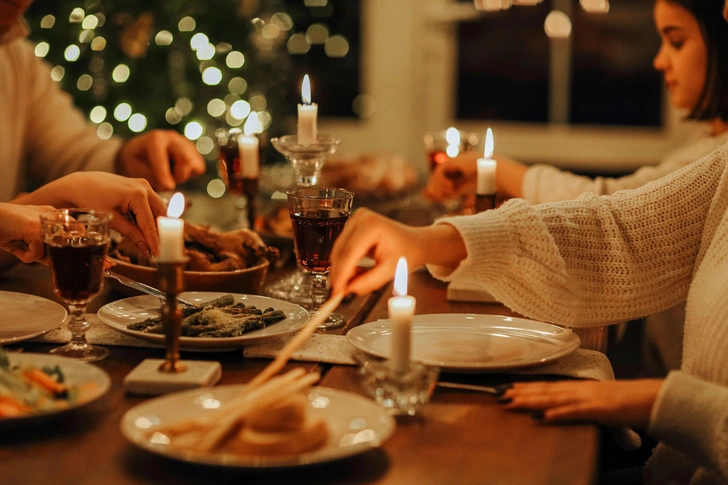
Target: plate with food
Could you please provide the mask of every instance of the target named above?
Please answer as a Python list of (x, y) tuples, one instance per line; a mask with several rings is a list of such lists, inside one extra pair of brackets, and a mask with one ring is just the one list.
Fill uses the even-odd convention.
[[(219, 232), (202, 225), (185, 223), (185, 255), (188, 259), (183, 272), (185, 288), (192, 291), (216, 291), (260, 294), (270, 263), (279, 257), (278, 249), (264, 243), (258, 234), (247, 229), (241, 229), (225, 232)], [(114, 264), (114, 272), (156, 288), (158, 282), (157, 268), (153, 260), (147, 255), (141, 254), (133, 243), (125, 239), (115, 240), (110, 244), (109, 257)], [(117, 284), (112, 278), (111, 283), (117, 291), (129, 292), (129, 288)]]
[(285, 468), (332, 461), (364, 452), (381, 445), (393, 432), (396, 426), (394, 419), (382, 407), (358, 394), (321, 387), (309, 387), (319, 376), (314, 374), (307, 374), (299, 368), (249, 391), (243, 384), (180, 392), (143, 402), (126, 413), (121, 422), (121, 433), (133, 444), (152, 453), (187, 462), (231, 468)]
[[(546, 323), (527, 319), (496, 315), (468, 314), (428, 314), (413, 316), (412, 321), (412, 359), (429, 366), (441, 367), (445, 370), (471, 372), (492, 372), (521, 368), (551, 362), (567, 355), (579, 348), (581, 342), (579, 337), (569, 329)], [(390, 356), (392, 329), (392, 320), (380, 320), (355, 327), (346, 334), (349, 342), (363, 352), (385, 358)]]
[(12, 353), (0, 348), (0, 429), (36, 424), (89, 403), (103, 396), (109, 389), (111, 382), (109, 376), (102, 370), (94, 365), (62, 357), (44, 354), (26, 353)]
[[(257, 344), (298, 331), (309, 319), (309, 313), (303, 308), (290, 302), (256, 295), (230, 294), (215, 292), (183, 292), (178, 296), (194, 305), (182, 308), (183, 315), (180, 341), (180, 350), (197, 351), (227, 351), (241, 348), (246, 345)], [(164, 344), (164, 337), (160, 313), (160, 300), (154, 297), (146, 295), (123, 299), (107, 304), (98, 311), (99, 319), (111, 327), (129, 335), (148, 341)]]
[(67, 313), (64, 307), (58, 303), (38, 296), (23, 293), (0, 291), (0, 306), (3, 310), (3, 323), (0, 327), (0, 344), (12, 343), (32, 338), (54, 329), (60, 325), (67, 318)]

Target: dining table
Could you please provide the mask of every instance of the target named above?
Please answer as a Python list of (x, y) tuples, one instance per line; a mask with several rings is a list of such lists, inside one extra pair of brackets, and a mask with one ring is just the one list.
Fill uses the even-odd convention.
[[(94, 364), (110, 375), (111, 389), (98, 401), (31, 427), (0, 429), (0, 484), (215, 484), (234, 483), (275, 485), (280, 484), (391, 484), (396, 485), (495, 484), (592, 484), (598, 468), (599, 428), (591, 424), (547, 425), (533, 419), (528, 413), (507, 412), (490, 394), (437, 387), (426, 405), (416, 416), (398, 417), (395, 433), (378, 447), (357, 455), (329, 462), (282, 469), (243, 469), (192, 464), (152, 454), (127, 442), (119, 429), (123, 414), (150, 397), (126, 394), (122, 379), (145, 358), (164, 358), (163, 348), (109, 346), (110, 356)], [(446, 299), (446, 284), (419, 270), (410, 274), (409, 293), (417, 298), (416, 314), (460, 313), (516, 315), (499, 303), (453, 302)], [(247, 383), (271, 361), (267, 359), (246, 358), (240, 350), (224, 352), (182, 352), (182, 360), (218, 360), (223, 368), (219, 385)], [(347, 318), (346, 326), (325, 332), (342, 335), (359, 325), (387, 317), (387, 302), (392, 290), (390, 283), (376, 292), (346, 300), (337, 311)], [(0, 275), (0, 290), (33, 294), (58, 301), (54, 296), (48, 267), (37, 265), (18, 265)], [(356, 366), (290, 361), (285, 368), (301, 367), (322, 373), (318, 385), (363, 395)], [(491, 385), (535, 378), (489, 372), (451, 375), (442, 374), (440, 378), (463, 383)], [(606, 339), (599, 329), (582, 333), (582, 346), (603, 351)], [(9, 351), (47, 353), (54, 345), (24, 341), (8, 346)], [(103, 305), (124, 297), (109, 286), (88, 306), (91, 313)], [(267, 281), (275, 281), (291, 268), (272, 268)]]

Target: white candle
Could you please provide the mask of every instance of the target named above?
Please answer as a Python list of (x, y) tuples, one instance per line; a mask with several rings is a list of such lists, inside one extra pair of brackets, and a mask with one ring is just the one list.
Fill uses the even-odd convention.
[(398, 262), (394, 282), (394, 291), (395, 295), (388, 300), (388, 306), (391, 329), (391, 338), (390, 361), (393, 371), (403, 373), (409, 370), (411, 355), (411, 333), (412, 319), (415, 309), (415, 298), (407, 295), (407, 262), (403, 256)]
[(486, 135), (484, 154), (483, 158), (477, 159), (477, 194), (482, 195), (488, 195), (496, 193), (496, 176), (497, 162), (491, 158), (493, 153), (494, 144), (493, 139), (492, 130), (488, 127)]
[(302, 96), (303, 104), (298, 104), (298, 143), (303, 146), (308, 146), (314, 143), (317, 139), (317, 105), (311, 102), (311, 91), (309, 77), (305, 74), (302, 86)]
[(249, 116), (244, 126), (244, 135), (238, 138), (239, 149), (242, 165), (241, 177), (247, 179), (255, 179), (259, 177), (259, 140), (255, 134), (259, 132), (259, 120), (256, 112), (252, 112)]
[(181, 193), (175, 193), (168, 204), (167, 217), (158, 217), (157, 221), (158, 233), (160, 241), (160, 253), (157, 262), (177, 262), (185, 259), (184, 248), (184, 222), (180, 217), (184, 209), (185, 204), (184, 197)]

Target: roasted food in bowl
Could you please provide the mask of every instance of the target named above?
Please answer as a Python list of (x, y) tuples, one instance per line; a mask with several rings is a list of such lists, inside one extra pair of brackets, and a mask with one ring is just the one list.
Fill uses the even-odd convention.
[[(265, 244), (257, 233), (244, 229), (227, 232), (218, 232), (201, 225), (185, 223), (185, 253), (188, 258), (184, 273), (185, 289), (189, 291), (213, 291), (252, 294), (260, 294), (270, 262), (278, 258), (278, 250)], [(115, 264), (113, 270), (118, 273), (151, 286), (158, 286), (157, 271), (153, 260), (141, 254), (133, 244), (126, 240), (113, 240), (108, 254)], [(137, 293), (111, 280), (112, 287), (126, 294)]]

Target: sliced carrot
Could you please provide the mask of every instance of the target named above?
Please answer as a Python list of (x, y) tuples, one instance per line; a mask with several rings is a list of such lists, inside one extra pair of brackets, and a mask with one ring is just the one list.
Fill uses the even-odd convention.
[(67, 390), (65, 386), (59, 383), (50, 376), (39, 369), (28, 369), (24, 371), (24, 377), (29, 381), (36, 384), (42, 388), (55, 395), (65, 392)]
[(32, 410), (30, 407), (15, 399), (9, 396), (0, 395), (0, 417), (12, 417), (27, 414)]

